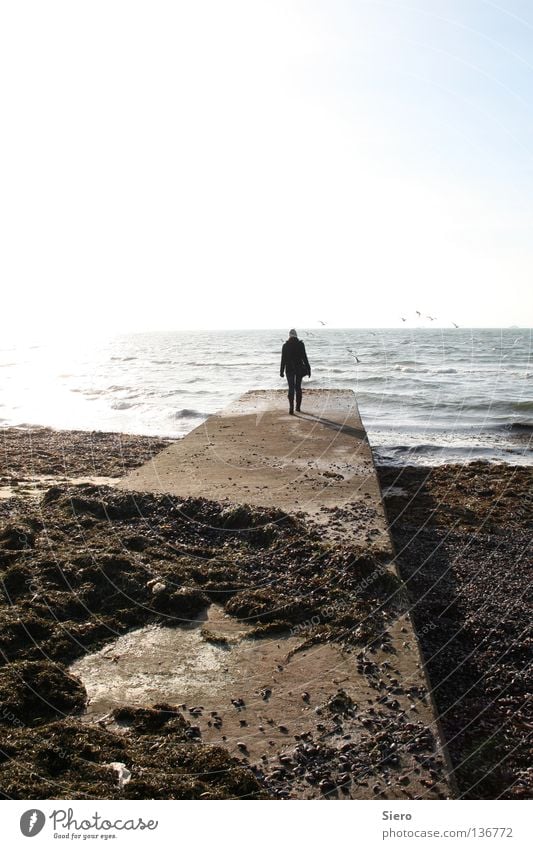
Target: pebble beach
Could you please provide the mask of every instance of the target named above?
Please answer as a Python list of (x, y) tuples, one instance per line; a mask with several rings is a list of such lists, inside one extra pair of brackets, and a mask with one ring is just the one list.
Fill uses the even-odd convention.
[[(304, 798), (309, 787), (325, 798), (343, 798), (355, 784), (367, 798), (412, 798), (410, 786), (419, 762), (435, 774), (423, 791), (427, 798), (446, 798), (433, 739), (416, 715), (416, 700), (428, 694), (412, 692), (413, 713), (405, 719), (396, 708), (394, 658), (377, 666), (371, 648), (384, 634), (382, 598), (391, 594), (391, 577), (380, 572), (380, 551), (346, 552), (341, 544), (325, 546), (319, 535), (307, 527), (304, 540), (297, 516), (226, 505), (200, 498), (173, 505), (167, 496), (143, 493), (133, 501), (114, 489), (112, 482), (161, 451), (173, 439), (112, 432), (3, 428), (0, 515), (2, 590), (0, 629), (3, 761), (0, 765), (0, 793), (7, 798)], [(528, 590), (531, 558), (531, 469), (487, 462), (433, 467), (378, 467), (398, 565), (408, 592), (408, 605), (422, 649), (460, 798), (531, 798), (532, 782), (530, 766), (531, 694)], [(118, 704), (102, 722), (87, 722), (87, 692), (70, 665), (142, 626), (158, 626), (199, 616), (207, 604), (220, 606), (224, 617), (245, 620), (257, 640), (303, 634), (310, 644), (342, 644), (368, 678), (371, 696), (366, 705), (355, 704), (338, 681), (337, 697), (322, 702), (320, 691), (294, 693), (294, 700), (309, 707), (314, 721), (302, 733), (272, 707), (272, 724), (259, 734), (295, 738), (289, 752), (274, 768), (250, 757), (247, 696), (235, 691), (226, 712), (195, 704), (161, 702), (142, 708)], [(279, 547), (290, 550), (294, 569), (275, 585), (267, 580), (260, 606), (247, 590), (274, 573)], [(220, 734), (222, 726), (242, 728), (242, 746), (230, 753)], [(189, 556), (179, 558), (180, 579), (177, 583), (175, 556), (168, 551), (178, 538)], [(316, 609), (330, 611), (326, 623), (316, 624)], [(323, 577), (309, 594), (318, 561)], [(117, 762), (128, 772), (128, 782), (117, 780)], [(200, 532), (192, 517), (201, 517), (211, 533)], [(242, 568), (253, 552), (254, 574)], [(368, 730), (364, 739), (354, 737), (354, 726)], [(268, 705), (271, 695), (266, 690), (257, 696)], [(214, 644), (228, 638), (211, 633)], [(242, 535), (243, 509), (248, 532)]]

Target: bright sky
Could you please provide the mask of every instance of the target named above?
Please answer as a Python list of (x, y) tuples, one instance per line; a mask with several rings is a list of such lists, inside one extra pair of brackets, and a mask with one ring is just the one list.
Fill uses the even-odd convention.
[(402, 314), (412, 325), (416, 308), (437, 317), (440, 326), (533, 326), (533, 5), (530, 0), (296, 0), (90, 0), (8, 0), (0, 5), (0, 116), (0, 191), (2, 304), (0, 330), (8, 332), (178, 329), (200, 327), (313, 327), (320, 319), (332, 326), (401, 326)]

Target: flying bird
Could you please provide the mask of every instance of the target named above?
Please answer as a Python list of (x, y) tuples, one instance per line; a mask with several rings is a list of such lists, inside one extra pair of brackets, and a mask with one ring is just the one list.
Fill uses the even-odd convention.
[(452, 323), (455, 328), (459, 328), (459, 324), (458, 326), (455, 322), (452, 321)]
[(327, 323), (321, 320), (317, 320), (319, 321), (317, 322), (323, 326), (327, 325), (325, 324)]
[(405, 322), (406, 320), (406, 318), (402, 317), (401, 318), (402, 322)]
[(420, 318), (421, 316), (421, 312), (417, 310), (416, 309), (416, 313)]
[(429, 315), (425, 316), (430, 320), (432, 321), (436, 320), (436, 318)]

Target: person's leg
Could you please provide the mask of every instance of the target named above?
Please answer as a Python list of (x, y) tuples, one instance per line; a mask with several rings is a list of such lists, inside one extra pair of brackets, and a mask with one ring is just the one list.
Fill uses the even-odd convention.
[(287, 371), (286, 375), (288, 383), (288, 392), (289, 408), (289, 412), (292, 414), (294, 410), (293, 404), (294, 406), (295, 382), (295, 373)]
[(302, 390), (301, 386), (302, 380), (302, 376), (298, 375), (295, 380), (296, 402), (296, 411), (300, 411), (301, 407), (302, 395)]

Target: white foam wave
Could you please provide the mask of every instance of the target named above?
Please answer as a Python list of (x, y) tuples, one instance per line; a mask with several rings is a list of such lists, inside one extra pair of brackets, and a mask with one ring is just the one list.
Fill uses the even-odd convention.
[(137, 405), (124, 401), (116, 401), (111, 404), (111, 408), (115, 410), (124, 410), (129, 409)]

